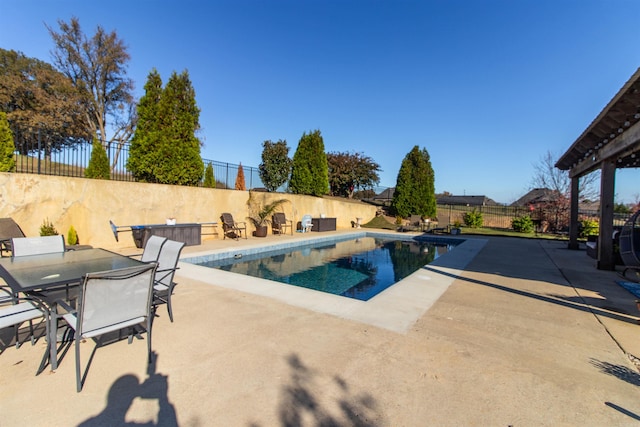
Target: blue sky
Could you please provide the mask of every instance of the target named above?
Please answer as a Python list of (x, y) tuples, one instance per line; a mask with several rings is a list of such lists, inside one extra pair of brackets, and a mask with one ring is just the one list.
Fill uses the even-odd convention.
[[(134, 1), (112, 0), (107, 2), (69, 1), (0, 0), (0, 46), (50, 62), (53, 44), (44, 24), (57, 29), (57, 21), (78, 17), (85, 33), (92, 36), (97, 26), (116, 31), (128, 46), (132, 58), (127, 72), (136, 83), (136, 97), (142, 96), (147, 75), (155, 66), (165, 82), (173, 71), (189, 70), (199, 108), (203, 158), (258, 167), (264, 140), (286, 139), (292, 157), (302, 133), (320, 129), (327, 151), (362, 152), (381, 165), (381, 186), (394, 186), (401, 161), (415, 144), (428, 150), (435, 173), (436, 192), (487, 196), (501, 203), (512, 203), (530, 188), (536, 164), (548, 150), (557, 157), (565, 152), (640, 65), (639, 1), (631, 0), (458, 0), (422, 1), (338, 0)], [(640, 192), (638, 170), (617, 171), (616, 201), (633, 202)]]

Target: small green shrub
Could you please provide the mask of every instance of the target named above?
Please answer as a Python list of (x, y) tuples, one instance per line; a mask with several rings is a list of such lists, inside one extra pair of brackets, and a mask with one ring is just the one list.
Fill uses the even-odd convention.
[(512, 227), (516, 232), (527, 233), (531, 233), (534, 229), (534, 225), (530, 215), (520, 217), (516, 217), (512, 219)]
[(58, 231), (56, 229), (52, 223), (47, 219), (45, 219), (40, 227), (40, 236), (46, 236), (59, 235)]
[(597, 220), (592, 220), (586, 219), (581, 221), (580, 222), (580, 234), (579, 232), (580, 237), (584, 238), (588, 236), (594, 235), (598, 235), (599, 231), (599, 224)]
[(76, 231), (72, 224), (68, 230), (67, 237), (67, 244), (70, 245), (74, 245), (78, 244), (78, 236)]
[(466, 212), (463, 217), (463, 220), (466, 226), (473, 228), (479, 228), (483, 226), (483, 217), (482, 213), (474, 208), (471, 212)]
[(88, 166), (85, 171), (85, 177), (95, 179), (110, 179), (110, 171), (109, 160), (106, 151), (98, 139), (94, 137), (92, 147), (91, 155)]
[(214, 188), (215, 186), (214, 171), (211, 163), (208, 163), (206, 168), (205, 170), (203, 187), (208, 188)]
[(7, 120), (7, 116), (5, 112), (0, 112), (0, 171), (5, 172), (10, 172), (15, 170), (15, 159), (14, 154), (15, 146), (12, 132)]

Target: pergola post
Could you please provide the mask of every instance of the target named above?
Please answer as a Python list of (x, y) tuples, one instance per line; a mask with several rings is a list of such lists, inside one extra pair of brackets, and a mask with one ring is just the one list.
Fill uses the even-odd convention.
[(579, 249), (578, 239), (579, 235), (579, 224), (578, 220), (579, 202), (579, 180), (576, 176), (571, 178), (570, 201), (570, 215), (569, 238), (569, 243), (568, 248), (574, 250)]
[(597, 268), (603, 270), (615, 270), (615, 260), (613, 250), (613, 231), (615, 176), (616, 167), (614, 161), (610, 160), (604, 160), (601, 164), (600, 214), (600, 218), (598, 244), (598, 253)]

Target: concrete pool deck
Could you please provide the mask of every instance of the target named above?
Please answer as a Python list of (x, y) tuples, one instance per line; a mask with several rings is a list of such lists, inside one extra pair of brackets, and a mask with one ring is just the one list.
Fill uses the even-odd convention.
[[(432, 282), (438, 277), (451, 279), (441, 295), (402, 332), (368, 322), (297, 305), (279, 299), (209, 282), (208, 276), (181, 263), (174, 303), (175, 323), (170, 323), (163, 306), (154, 325), (153, 340), (156, 361), (147, 372), (145, 341), (120, 342), (97, 349), (82, 392), (76, 394), (73, 350), (64, 355), (57, 371), (34, 376), (45, 345), (42, 339), (35, 346), (9, 347), (0, 356), (0, 407), (2, 425), (118, 425), (127, 422), (193, 426), (312, 426), (317, 425), (358, 426), (560, 425), (627, 426), (640, 422), (640, 373), (631, 358), (640, 355), (640, 324), (633, 296), (616, 284), (617, 272), (597, 270), (585, 251), (568, 251), (566, 242), (510, 238), (461, 236), (484, 244), (461, 271), (455, 259), (423, 269)], [(216, 239), (184, 250), (183, 256), (303, 238), (296, 235), (234, 241)], [(90, 341), (83, 346), (83, 363), (87, 363), (94, 344)]]

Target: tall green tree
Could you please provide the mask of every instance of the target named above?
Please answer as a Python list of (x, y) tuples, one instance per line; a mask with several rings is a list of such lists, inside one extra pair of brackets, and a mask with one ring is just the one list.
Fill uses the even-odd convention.
[(195, 93), (186, 70), (179, 74), (173, 72), (164, 89), (160, 90), (162, 83), (157, 71), (153, 70), (148, 77), (145, 87), (145, 95), (141, 99), (138, 113), (142, 120), (141, 126), (136, 129), (127, 166), (138, 180), (149, 182), (184, 185), (198, 185), (203, 176), (204, 164), (200, 155), (200, 142), (195, 133), (200, 129), (199, 120), (200, 111), (195, 100)]
[(397, 177), (397, 181), (392, 201), (391, 208), (394, 215), (405, 217), (413, 214), (433, 218), (436, 214), (435, 183), (434, 172), (432, 168), (429, 155), (426, 149), (421, 150), (418, 146), (414, 146), (412, 150), (405, 156), (402, 163)]
[(166, 160), (161, 163), (160, 172), (158, 176), (161, 182), (169, 184), (190, 185), (197, 185), (202, 178), (204, 170), (204, 165), (200, 153), (200, 141), (195, 134), (200, 130), (199, 118), (200, 110), (196, 103), (195, 92), (189, 77), (188, 71), (184, 70), (180, 75), (173, 71), (162, 94), (159, 115), (163, 137), (159, 139), (163, 142), (158, 153)]
[(379, 183), (379, 176), (380, 166), (369, 157), (361, 153), (337, 152), (331, 152), (327, 154), (329, 182), (332, 195), (336, 196), (352, 198), (355, 191), (370, 188)]
[(14, 153), (15, 147), (12, 133), (7, 120), (7, 116), (5, 112), (0, 111), (0, 172), (9, 172), (15, 170), (15, 162)]
[(259, 167), (259, 175), (266, 189), (271, 192), (275, 191), (281, 186), (286, 183), (291, 172), (292, 160), (288, 157), (289, 149), (285, 140), (279, 140), (275, 143), (270, 140), (263, 141), (262, 161)]
[[(82, 97), (84, 110), (92, 134), (96, 135), (107, 150), (114, 143), (119, 150), (131, 138), (135, 124), (135, 106), (133, 94), (133, 81), (127, 77), (127, 67), (130, 57), (127, 47), (114, 31), (108, 32), (98, 25), (94, 35), (89, 37), (82, 31), (78, 18), (73, 17), (68, 23), (58, 19), (59, 32), (46, 25), (55, 45), (52, 52), (53, 62), (57, 69), (69, 78)], [(118, 162), (117, 153), (113, 160), (113, 167)], [(109, 136), (108, 130), (112, 132)]]
[(308, 134), (305, 132), (301, 138), (293, 158), (290, 185), (290, 189), (293, 193), (320, 196), (327, 194), (329, 189), (327, 157), (324, 150), (324, 143), (319, 129)]
[(84, 173), (86, 178), (101, 179), (110, 179), (110, 167), (107, 154), (104, 148), (98, 139), (94, 136), (91, 155), (88, 166)]
[(0, 111), (7, 113), (7, 119), (14, 132), (14, 137), (19, 143), (17, 148), (23, 155), (40, 147), (47, 157), (52, 152), (65, 146), (87, 141), (91, 134), (87, 124), (84, 105), (79, 93), (66, 76), (55, 69), (52, 65), (37, 59), (27, 57), (22, 53), (11, 50), (0, 49)]
[(160, 120), (159, 106), (163, 93), (163, 85), (161, 77), (155, 68), (149, 73), (144, 87), (145, 93), (140, 99), (137, 108), (137, 125), (131, 143), (127, 164), (127, 168), (137, 180), (144, 182), (156, 182), (156, 168), (162, 160), (159, 154), (160, 140), (162, 136), (162, 128)]

